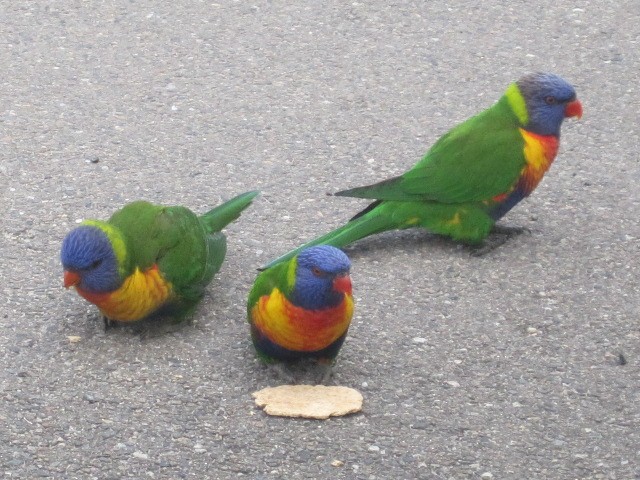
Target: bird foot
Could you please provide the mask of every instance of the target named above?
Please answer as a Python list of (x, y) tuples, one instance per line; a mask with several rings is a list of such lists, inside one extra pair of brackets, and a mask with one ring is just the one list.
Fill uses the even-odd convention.
[(104, 326), (104, 331), (106, 332), (111, 329), (115, 327), (117, 324), (116, 322), (112, 320), (105, 316), (102, 317)]
[(508, 237), (519, 235), (524, 233), (528, 234), (532, 233), (530, 229), (526, 227), (518, 226), (514, 226), (499, 224), (495, 224), (490, 232), (493, 234), (507, 235)]
[(316, 378), (316, 384), (321, 385), (326, 385), (332, 377), (333, 373), (333, 361), (328, 359), (317, 359), (315, 363), (319, 374)]
[(524, 233), (531, 234), (531, 230), (525, 227), (516, 226), (500, 225), (495, 224), (493, 227), (489, 236), (478, 246), (472, 248), (471, 256), (480, 257), (489, 253), (505, 243), (511, 238)]
[(280, 378), (280, 380), (287, 382), (289, 384), (297, 384), (298, 382), (297, 380), (283, 363), (278, 362), (276, 363), (267, 363), (268, 368)]
[(316, 384), (321, 385), (327, 385), (327, 384), (330, 380), (333, 374), (333, 372), (332, 365), (328, 365), (324, 366), (324, 364), (321, 369), (320, 374), (317, 378), (316, 380)]
[(472, 247), (471, 256), (476, 257), (481, 257), (491, 252), (506, 242), (510, 237), (507, 235), (497, 234), (499, 235), (493, 235), (484, 240), (483, 243), (478, 246)]

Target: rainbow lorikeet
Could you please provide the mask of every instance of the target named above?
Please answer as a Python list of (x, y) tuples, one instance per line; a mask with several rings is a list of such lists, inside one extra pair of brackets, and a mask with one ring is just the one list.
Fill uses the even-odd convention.
[(253, 191), (238, 196), (200, 216), (181, 206), (161, 206), (142, 201), (132, 202), (113, 214), (108, 221), (87, 220), (68, 234), (62, 244), (61, 259), (64, 270), (64, 287), (74, 287), (81, 296), (98, 307), (104, 316), (106, 327), (113, 321), (134, 322), (161, 312), (180, 320), (190, 313), (204, 294), (204, 289), (222, 265), (226, 252), (226, 239), (221, 230), (240, 215), (250, 204), (259, 192)]
[(280, 366), (282, 362), (289, 362), (302, 359), (313, 359), (323, 367), (322, 384), (329, 377), (332, 363), (336, 357), (345, 339), (353, 313), (352, 286), (350, 276), (350, 259), (340, 250), (330, 246), (317, 246), (303, 250), (287, 262), (283, 262), (259, 274), (249, 295), (247, 309), (253, 343), (260, 358), (268, 364)]
[(341, 191), (334, 195), (372, 199), (376, 200), (356, 215), (345, 225), (298, 248), (273, 261), (267, 267), (291, 257), (303, 248), (313, 245), (325, 244), (341, 247), (370, 235), (388, 230), (422, 227), (433, 233), (444, 235), (471, 245), (480, 245), (493, 229), (495, 222), (534, 190), (553, 161), (558, 150), (561, 124), (566, 117), (581, 117), (582, 107), (572, 86), (557, 75), (546, 73), (534, 73), (525, 76), (508, 87), (504, 95), (491, 107), (457, 126), (441, 137), (415, 166), (403, 175), (368, 186)]

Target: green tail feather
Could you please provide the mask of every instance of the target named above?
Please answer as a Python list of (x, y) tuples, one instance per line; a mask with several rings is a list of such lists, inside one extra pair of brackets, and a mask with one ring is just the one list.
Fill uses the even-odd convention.
[(394, 228), (388, 217), (377, 212), (371, 213), (371, 215), (368, 210), (364, 215), (355, 217), (343, 226), (336, 229), (295, 249), (276, 259), (259, 270), (265, 270), (275, 265), (291, 258), (306, 248), (318, 245), (330, 245), (339, 248), (344, 247), (367, 236)]
[(421, 200), (419, 195), (406, 193), (399, 185), (403, 180), (403, 176), (397, 176), (374, 184), (341, 191), (332, 194), (336, 196), (377, 200), (408, 201), (417, 201)]
[(238, 218), (243, 210), (247, 208), (259, 193), (258, 191), (250, 191), (237, 196), (226, 202), (212, 209), (200, 217), (208, 232), (216, 232), (221, 230), (227, 225)]

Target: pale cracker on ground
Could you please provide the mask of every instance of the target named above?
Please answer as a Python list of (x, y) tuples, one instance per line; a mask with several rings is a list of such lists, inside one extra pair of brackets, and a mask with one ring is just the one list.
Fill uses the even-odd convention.
[(306, 385), (282, 385), (277, 387), (267, 387), (252, 394), (257, 405), (264, 409), (265, 413), (276, 416), (297, 417), (319, 419), (326, 419), (332, 416), (341, 416), (362, 411), (363, 398), (360, 392), (352, 388), (340, 386)]

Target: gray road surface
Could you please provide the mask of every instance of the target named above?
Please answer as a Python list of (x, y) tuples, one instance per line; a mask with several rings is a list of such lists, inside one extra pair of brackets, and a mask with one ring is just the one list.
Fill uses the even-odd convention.
[[(2, 2), (0, 120), (2, 203), (0, 330), (0, 472), (2, 478), (107, 479), (243, 478), (448, 479), (640, 479), (640, 341), (638, 277), (640, 195), (639, 139), (640, 1), (392, 2), (115, 1)], [(350, 248), (357, 305), (353, 326), (336, 368), (334, 383), (359, 388), (366, 400), (363, 414), (323, 422), (269, 418), (252, 406), (251, 391), (279, 383), (254, 357), (245, 322), (245, 299), (260, 264), (348, 219), (365, 201), (327, 197), (324, 193), (379, 180), (405, 171), (451, 126), (495, 102), (509, 82), (534, 69), (557, 72), (575, 84), (586, 111), (582, 121), (565, 123), (560, 156), (535, 194), (509, 214), (505, 221), (532, 229), (484, 258), (470, 258), (468, 250), (422, 232), (387, 233)], [(229, 256), (192, 323), (177, 332), (144, 337), (126, 328), (105, 333), (95, 308), (61, 286), (60, 239), (82, 218), (102, 218), (134, 198), (185, 205), (199, 212), (249, 188), (264, 192), (238, 222), (228, 228)]]

